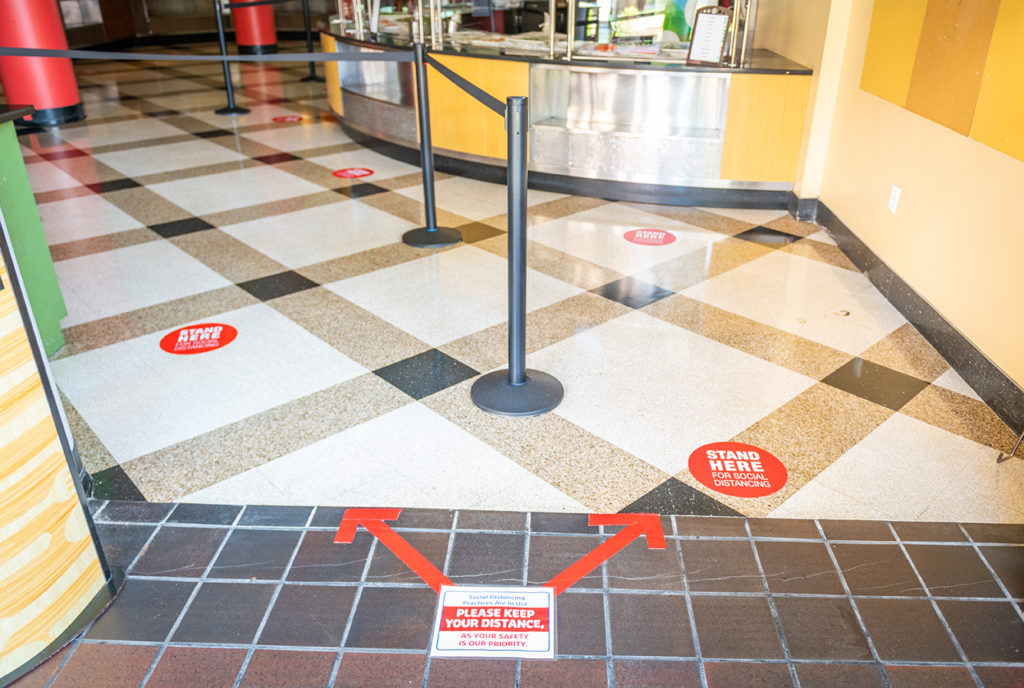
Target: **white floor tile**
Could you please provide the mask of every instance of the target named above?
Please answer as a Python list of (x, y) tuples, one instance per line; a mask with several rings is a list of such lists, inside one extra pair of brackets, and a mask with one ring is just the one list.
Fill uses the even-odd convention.
[[(273, 117), (293, 115), (297, 114), (294, 110), (288, 109), (275, 104), (261, 104), (254, 101), (244, 104), (251, 111), (243, 115), (232, 116), (218, 115), (214, 112), (214, 108), (207, 111), (190, 112), (189, 116), (208, 123), (213, 128), (218, 128), (230, 130), (252, 125), (272, 123)], [(236, 91), (236, 101), (238, 96)]]
[(811, 481), (795, 493), (767, 516), (781, 518), (863, 519), (883, 519), (888, 517), (880, 514), (875, 506), (864, 504), (817, 481)]
[(837, 245), (835, 241), (829, 232), (823, 229), (808, 236), (807, 238), (818, 242), (828, 244), (833, 246)]
[(244, 223), (221, 227), (223, 231), (246, 243), (277, 261), (291, 268), (296, 268), (344, 256), (400, 241), (403, 233), (415, 226), (411, 223), (355, 200), (341, 201), (336, 203)]
[(374, 173), (360, 179), (367, 182), (420, 172), (420, 167), (407, 164), (367, 149), (360, 149), (336, 154), (310, 158), (309, 161), (322, 166), (332, 171), (349, 168), (362, 168), (372, 170)]
[(298, 504), (343, 504), (357, 506), (399, 505), (404, 507), (585, 512), (585, 507), (424, 406), (416, 402), (186, 497), (185, 501), (224, 503)]
[(178, 128), (153, 118), (131, 120), (130, 123), (120, 122), (88, 125), (60, 130), (59, 135), (62, 139), (79, 147), (97, 147), (112, 144), (183, 135), (185, 132)]
[[(296, 151), (336, 145), (351, 142), (351, 138), (346, 135), (338, 123), (331, 122), (308, 121), (300, 125), (288, 124), (282, 124), (274, 128), (241, 134), (246, 138), (283, 151)], [(292, 115), (298, 114), (292, 111)]]
[(322, 192), (324, 188), (271, 166), (262, 166), (150, 185), (148, 188), (194, 214), (199, 215)]
[[(325, 285), (329, 289), (422, 340), (436, 346), (506, 321), (507, 317), (507, 262), (495, 255), (472, 246), (461, 247), (357, 277)], [(527, 310), (534, 310), (581, 293), (580, 289), (533, 270), (528, 270), (527, 285)]]
[(638, 312), (632, 312), (528, 356), (527, 366), (555, 375), (565, 387), (565, 399), (554, 412), (672, 475), (685, 469), (691, 451), (707, 443), (729, 439), (815, 383), (811, 379)]
[(45, 235), (49, 244), (52, 245), (144, 227), (142, 223), (106, 200), (99, 194), (89, 195), (41, 204), (38, 207)]
[(58, 280), (68, 306), (68, 315), (61, 323), (63, 327), (134, 310), (190, 295), (231, 285), (229, 281), (168, 242), (157, 241), (65, 260), (55, 264)]
[[(597, 208), (529, 227), (528, 236), (531, 240), (629, 275), (727, 238), (720, 234), (619, 205), (612, 205)], [(658, 229), (670, 232), (676, 239), (673, 243), (660, 246), (635, 245), (624, 238), (626, 232), (636, 229)]]
[(26, 165), (32, 191), (36, 193), (75, 187), (80, 185), (79, 181), (50, 162), (43, 161)]
[(862, 274), (784, 252), (775, 251), (681, 292), (687, 296), (854, 355), (859, 354), (906, 322), (905, 318), (880, 294)]
[(57, 384), (118, 462), (124, 462), (344, 381), (366, 372), (363, 368), (263, 303), (208, 318), (237, 328), (237, 339), (221, 349), (194, 355), (172, 355), (160, 349), (159, 342), (169, 329), (55, 361), (52, 365)]
[(95, 158), (124, 174), (131, 177), (241, 160), (247, 158), (240, 153), (208, 141), (196, 140), (187, 142), (141, 147), (109, 153), (95, 154)]
[(954, 369), (950, 368), (932, 383), (977, 400), (981, 401), (980, 397)]
[[(435, 183), (435, 192), (438, 206), (448, 211), (472, 220), (478, 220), (508, 213), (507, 187), (502, 184), (496, 184), (460, 177), (453, 177)], [(527, 205), (531, 206), (565, 197), (561, 194), (530, 189), (527, 195)], [(401, 189), (397, 192), (420, 201), (423, 201), (423, 190), (421, 185)]]

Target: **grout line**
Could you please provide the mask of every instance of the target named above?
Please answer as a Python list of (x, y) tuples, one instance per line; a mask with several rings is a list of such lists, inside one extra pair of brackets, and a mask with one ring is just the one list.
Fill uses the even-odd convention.
[[(88, 628), (79, 635), (77, 640), (72, 640), (66, 657), (63, 658), (58, 668), (42, 688), (51, 688), (63, 670), (84, 640), (84, 636)], [(91, 629), (92, 622), (88, 625)]]
[(707, 688), (708, 684), (705, 667), (698, 635), (688, 576), (686, 572), (686, 565), (681, 546), (681, 542), (678, 538), (678, 531), (677, 518), (671, 517), (673, 534), (676, 541), (677, 556), (683, 581), (683, 589), (694, 649), (700, 679), (702, 688)]
[[(601, 591), (603, 606), (604, 620), (606, 677), (608, 688), (615, 688), (616, 682), (613, 644), (612, 643), (610, 590), (606, 559), (601, 564), (602, 587)], [(600, 525), (598, 531), (600, 535), (605, 536), (605, 527)]]
[[(338, 673), (353, 622), (365, 584), (366, 578), (372, 562), (378, 542), (376, 538), (371, 535), (371, 542), (367, 552), (366, 558), (352, 602), (352, 606), (348, 615), (340, 644), (332, 668), (330, 676), (330, 685), (334, 685)], [(353, 546), (356, 538), (353, 538)]]
[(802, 688), (795, 667), (792, 661), (792, 656), (788, 645), (775, 602), (772, 596), (758, 551), (750, 531), (749, 520), (744, 519), (744, 526), (750, 539), (749, 543), (762, 584), (770, 611), (787, 664), (788, 669), (795, 688)]
[[(523, 567), (521, 579), (521, 583), (524, 588), (528, 585), (529, 575), (530, 552), (531, 536), (530, 532), (531, 520), (531, 512), (525, 512), (524, 552)], [(522, 658), (518, 658), (516, 662), (514, 678), (514, 688), (520, 688), (522, 677)], [(555, 662), (558, 657), (557, 638), (557, 628), (548, 627), (555, 653)], [(555, 622), (557, 625), (557, 612), (556, 610)], [(557, 609), (553, 606), (557, 603), (553, 602), (552, 607)]]
[(960, 528), (969, 539), (974, 550), (990, 573), (1005, 596), (1011, 602), (1019, 617), (1024, 621), (1024, 610), (1017, 602), (1003, 582), (978, 545), (964, 528), (962, 524), (958, 524)]
[(825, 540), (825, 547), (840, 582), (853, 611), (859, 627), (865, 638), (876, 665), (880, 671), (886, 688), (892, 688), (890, 679), (876, 647), (850, 589), (844, 573), (840, 566), (832, 548), (832, 544), (825, 535), (824, 531), (817, 519), (815, 523)]
[(984, 688), (984, 685), (974, 668), (970, 663), (961, 645), (936, 601), (914, 562), (907, 551), (903, 542), (899, 540), (899, 536), (890, 523), (890, 529), (896, 538), (897, 545), (911, 568), (932, 607), (942, 624), (972, 678), (979, 688)]

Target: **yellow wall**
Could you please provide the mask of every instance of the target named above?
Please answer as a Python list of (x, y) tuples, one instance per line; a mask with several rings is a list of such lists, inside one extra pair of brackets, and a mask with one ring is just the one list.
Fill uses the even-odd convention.
[[(873, 6), (872, 0), (833, 0), (831, 24), (845, 25), (845, 31), (828, 35), (828, 48), (844, 48), (843, 59), (826, 78), (834, 78), (838, 85), (819, 197), (865, 243), (931, 305), (1019, 385), (1024, 386), (1024, 291), (1021, 287), (1020, 265), (1024, 250), (1024, 234), (1020, 219), (1024, 214), (1024, 163), (992, 148), (860, 89)], [(903, 190), (896, 214), (891, 214), (886, 207), (893, 183)]]

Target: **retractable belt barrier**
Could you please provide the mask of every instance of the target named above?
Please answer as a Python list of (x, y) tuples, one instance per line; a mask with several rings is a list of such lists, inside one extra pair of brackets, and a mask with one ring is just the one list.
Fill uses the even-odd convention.
[(95, 60), (130, 61), (148, 60), (155, 61), (237, 62), (306, 62), (311, 61), (324, 62), (369, 61), (392, 62), (414, 62), (414, 57), (410, 54), (398, 51), (378, 53), (326, 53), (318, 52), (296, 53), (280, 53), (256, 55), (195, 55), (138, 53), (110, 51), (62, 50), (34, 48), (0, 47), (0, 57), (28, 57), (63, 58)]

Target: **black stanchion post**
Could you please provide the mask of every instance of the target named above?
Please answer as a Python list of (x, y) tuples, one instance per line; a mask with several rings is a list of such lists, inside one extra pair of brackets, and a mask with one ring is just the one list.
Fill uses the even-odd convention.
[(551, 375), (525, 367), (526, 318), (526, 213), (527, 172), (526, 161), (527, 128), (527, 98), (519, 96), (508, 98), (506, 104), (506, 129), (508, 133), (508, 275), (509, 301), (509, 368), (483, 375), (471, 387), (471, 398), (476, 405), (487, 412), (508, 416), (531, 416), (543, 414), (555, 408), (562, 400), (564, 393), (561, 383)]
[[(302, 4), (306, 41), (307, 52), (312, 54), (313, 48), (309, 2), (309, 0), (303, 0)], [(325, 77), (319, 77), (316, 73), (316, 63), (310, 60), (309, 65), (309, 75), (301, 79), (302, 82), (323, 82)]]
[[(251, 110), (236, 105), (234, 98), (233, 87), (228, 61), (222, 61), (225, 85), (227, 93), (228, 103), (227, 107), (216, 110), (214, 114), (223, 115), (241, 115), (248, 114)], [(228, 55), (227, 50), (226, 41), (223, 23), (222, 9), (220, 0), (214, 0), (214, 8), (219, 38), (221, 54), (224, 58)]]
[(414, 46), (415, 62), (415, 75), (417, 91), (417, 105), (420, 136), (421, 164), (423, 183), (426, 226), (408, 231), (402, 237), (403, 242), (414, 247), (431, 248), (447, 246), (460, 242), (462, 238), (461, 232), (453, 228), (437, 227), (434, 188), (434, 166), (431, 140), (425, 57), (425, 46), (417, 42)]

